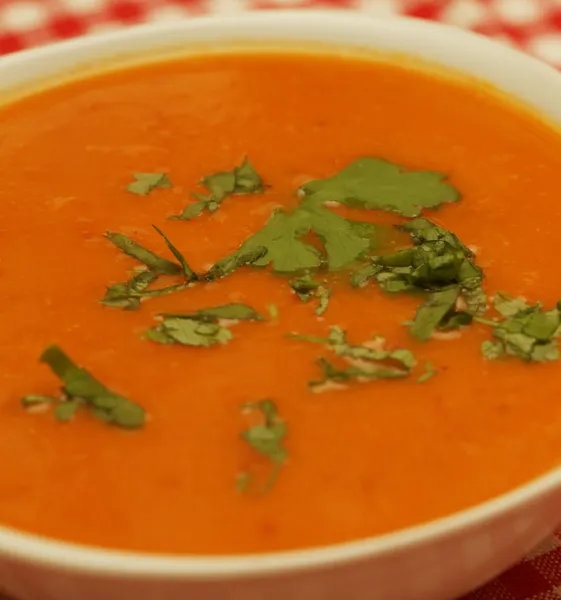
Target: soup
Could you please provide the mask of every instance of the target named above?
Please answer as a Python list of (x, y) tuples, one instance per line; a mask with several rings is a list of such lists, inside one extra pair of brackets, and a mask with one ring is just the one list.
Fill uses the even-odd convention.
[(0, 242), (2, 247), (0, 357), (0, 523), (34, 533), (91, 545), (149, 552), (212, 554), (260, 552), (318, 546), (381, 534), (447, 515), (498, 495), (558, 465), (561, 457), (561, 385), (557, 344), (559, 329), (557, 257), (560, 250), (557, 224), (561, 216), (561, 137), (538, 119), (482, 86), (388, 62), (305, 53), (234, 51), (127, 68), (65, 83), (6, 104), (0, 112)]

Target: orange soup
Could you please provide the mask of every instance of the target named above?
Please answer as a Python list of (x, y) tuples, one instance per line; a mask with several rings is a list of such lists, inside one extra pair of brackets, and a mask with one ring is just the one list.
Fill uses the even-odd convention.
[(70, 82), (8, 103), (0, 110), (0, 291), (0, 523), (29, 532), (90, 545), (150, 552), (213, 554), (259, 552), (318, 546), (381, 534), (447, 515), (498, 495), (560, 464), (561, 452), (558, 273), (561, 172), (561, 137), (536, 117), (481, 86), (387, 62), (313, 54), (237, 51), (132, 67)]

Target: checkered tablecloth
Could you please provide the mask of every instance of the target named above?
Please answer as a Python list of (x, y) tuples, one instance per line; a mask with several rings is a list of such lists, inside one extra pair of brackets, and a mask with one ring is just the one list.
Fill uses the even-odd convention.
[[(239, 11), (274, 8), (337, 8), (362, 11), (372, 15), (385, 15), (397, 13), (423, 18), (443, 21), (471, 29), (521, 48), (561, 68), (561, 0), (0, 0), (0, 55), (74, 36), (90, 34), (149, 21), (173, 21), (179, 17), (211, 12), (235, 15)], [(561, 530), (548, 540), (530, 556), (494, 581), (469, 595), (463, 600), (561, 600)]]

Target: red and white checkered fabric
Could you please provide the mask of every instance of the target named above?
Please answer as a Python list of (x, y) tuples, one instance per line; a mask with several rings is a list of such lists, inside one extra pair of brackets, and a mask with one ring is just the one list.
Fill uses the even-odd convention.
[[(561, 0), (0, 0), (0, 55), (33, 46), (71, 37), (108, 30), (141, 22), (175, 20), (179, 17), (214, 12), (234, 14), (244, 10), (276, 8), (335, 8), (360, 10), (366, 13), (384, 15), (395, 13), (447, 22), (479, 32), (515, 45), (561, 68)], [(464, 600), (561, 600), (561, 531), (548, 540), (530, 556), (491, 583), (467, 596)]]

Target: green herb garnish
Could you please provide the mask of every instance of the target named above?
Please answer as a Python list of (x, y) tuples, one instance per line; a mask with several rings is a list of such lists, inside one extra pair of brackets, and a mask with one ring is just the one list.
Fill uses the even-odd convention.
[(330, 382), (339, 383), (348, 383), (354, 380), (355, 381), (381, 379), (393, 379), (406, 377), (409, 373), (397, 369), (378, 366), (374, 369), (359, 367), (355, 366), (340, 368), (336, 366), (325, 358), (321, 356), (316, 362), (323, 372), (323, 377), (318, 380), (313, 380), (308, 383), (311, 388), (316, 388), (324, 385)]
[(144, 335), (148, 340), (163, 344), (176, 344), (188, 346), (210, 347), (219, 344), (227, 344), (233, 337), (231, 331), (227, 328), (215, 322), (208, 322), (200, 319), (171, 317), (173, 318), (166, 318), (158, 325), (148, 330)]
[(241, 249), (234, 254), (219, 261), (209, 269), (209, 270), (202, 278), (208, 282), (222, 278), (231, 274), (239, 268), (246, 266), (253, 265), (267, 254), (267, 248), (262, 246), (257, 246), (243, 250)]
[(135, 275), (128, 281), (115, 284), (107, 288), (105, 296), (100, 302), (106, 306), (123, 308), (125, 310), (137, 310), (140, 306), (141, 298), (143, 297), (143, 293), (150, 284), (159, 277), (151, 271), (141, 271)]
[(288, 283), (302, 302), (307, 302), (312, 298), (316, 298), (318, 301), (318, 305), (314, 312), (319, 316), (323, 314), (327, 309), (331, 292), (324, 285), (325, 281), (323, 283), (315, 281), (309, 274), (303, 276), (292, 280)]
[(274, 303), (269, 303), (267, 307), (271, 320), (277, 321), (279, 317), (279, 313), (278, 306)]
[(185, 277), (189, 281), (194, 281), (198, 279), (198, 277), (188, 264), (185, 258), (181, 252), (175, 247), (164, 233), (157, 227), (154, 224), (153, 227), (159, 235), (161, 235), (169, 249), (177, 260)]
[(478, 318), (479, 322), (491, 325), (495, 341), (485, 341), (482, 345), (482, 352), (487, 359), (495, 359), (507, 356), (514, 356), (526, 361), (545, 362), (559, 359), (560, 355), (558, 339), (561, 335), (561, 303), (551, 310), (544, 311), (541, 303), (530, 305), (520, 298), (515, 298), (500, 292), (495, 297), (493, 301), (494, 308), (500, 313), (503, 319), (499, 321), (489, 320)]
[[(467, 325), (471, 322), (473, 316), (482, 314), (486, 308), (486, 296), (482, 289), (483, 272), (473, 261), (474, 255), (455, 235), (423, 218), (419, 218), (398, 227), (410, 234), (414, 245), (390, 255), (372, 257), (370, 264), (354, 272), (350, 282), (355, 286), (359, 286), (371, 279), (375, 279), (382, 289), (390, 293), (402, 292), (421, 293), (431, 292), (429, 296), (419, 309), (411, 329), (412, 334), (422, 340), (427, 340), (435, 329), (452, 329)], [(466, 306), (465, 310), (456, 311), (456, 302), (461, 297)]]
[(59, 400), (46, 396), (27, 396), (22, 399), (22, 404), (27, 407), (41, 403), (41, 397), (44, 403), (58, 402), (55, 409), (55, 418), (64, 421), (70, 420), (80, 406), (88, 407), (95, 416), (107, 422), (123, 428), (138, 428), (143, 426), (145, 422), (145, 411), (141, 406), (111, 391), (98, 381), (84, 369), (78, 366), (57, 346), (53, 346), (47, 348), (40, 357), (40, 361), (48, 365), (51, 369), (63, 382), (63, 399)]
[(431, 293), (420, 306), (417, 311), (413, 322), (410, 327), (410, 331), (412, 335), (422, 341), (428, 340), (436, 329), (438, 328), (441, 322), (445, 321), (454, 310), (461, 291), (460, 286), (453, 286)]
[(126, 188), (129, 192), (139, 195), (146, 195), (156, 188), (169, 188), (173, 186), (166, 173), (137, 173), (133, 176), (135, 181), (128, 185)]
[(167, 318), (189, 319), (197, 321), (212, 322), (216, 322), (221, 319), (226, 320), (264, 321), (265, 318), (251, 307), (242, 303), (232, 303), (224, 305), (199, 310), (189, 313), (165, 313), (159, 316)]
[(363, 345), (353, 345), (348, 342), (345, 330), (335, 326), (330, 329), (329, 337), (325, 338), (298, 334), (289, 334), (294, 339), (325, 345), (337, 355), (351, 364), (350, 368), (339, 369), (324, 358), (319, 359), (318, 363), (324, 371), (324, 378), (320, 381), (314, 381), (309, 384), (315, 386), (328, 381), (347, 381), (358, 378), (373, 379), (396, 378), (408, 376), (416, 363), (415, 355), (409, 350), (405, 349), (387, 350), (386, 339), (377, 335)]
[(60, 402), (59, 398), (44, 395), (36, 394), (31, 394), (21, 398), (21, 405), (25, 408), (31, 408), (35, 406), (39, 406), (47, 404), (51, 404)]
[(419, 376), (417, 380), (419, 383), (423, 383), (427, 381), (437, 374), (437, 372), (433, 365), (429, 360), (425, 364), (425, 372)]
[(220, 172), (209, 175), (203, 178), (201, 184), (207, 187), (209, 191), (209, 195), (193, 194), (198, 201), (187, 206), (180, 215), (171, 217), (171, 219), (178, 220), (190, 220), (200, 215), (205, 209), (211, 212), (216, 211), (224, 199), (231, 194), (244, 194), (259, 193), (263, 191), (263, 180), (246, 157), (241, 166), (234, 168), (232, 172)]
[[(298, 273), (315, 270), (324, 265), (333, 271), (344, 268), (365, 255), (377, 245), (382, 227), (369, 223), (352, 221), (339, 216), (322, 207), (311, 202), (306, 202), (291, 213), (287, 213), (280, 209), (274, 211), (263, 228), (247, 239), (238, 251), (221, 261), (226, 264), (237, 261), (240, 257), (264, 247), (265, 251), (262, 256), (251, 263), (254, 267), (264, 267), (271, 264), (273, 271), (280, 273)], [(312, 244), (301, 239), (308, 234), (315, 234), (323, 245), (324, 251)]]
[[(277, 406), (272, 400), (268, 399), (244, 404), (242, 410), (247, 411), (259, 411), (263, 418), (263, 423), (248, 428), (241, 433), (241, 437), (250, 447), (273, 463), (273, 468), (268, 478), (263, 491), (268, 491), (275, 483), (281, 468), (285, 464), (288, 454), (283, 445), (287, 430), (285, 422), (279, 417)], [(246, 474), (246, 488), (248, 482)]]
[(138, 243), (124, 235), (119, 233), (107, 232), (104, 236), (118, 248), (126, 254), (147, 266), (152, 271), (157, 274), (168, 275), (179, 275), (182, 271), (182, 267), (176, 263), (162, 257), (145, 248)]
[(402, 167), (381, 159), (364, 157), (358, 159), (333, 176), (323, 179), (307, 182), (300, 190), (308, 197), (319, 203), (334, 201), (361, 208), (389, 210), (410, 218), (420, 215), (423, 208), (435, 208), (444, 203), (456, 202), (461, 199), (459, 192), (449, 184), (444, 182), (446, 176), (440, 173), (429, 171), (407, 171)]

